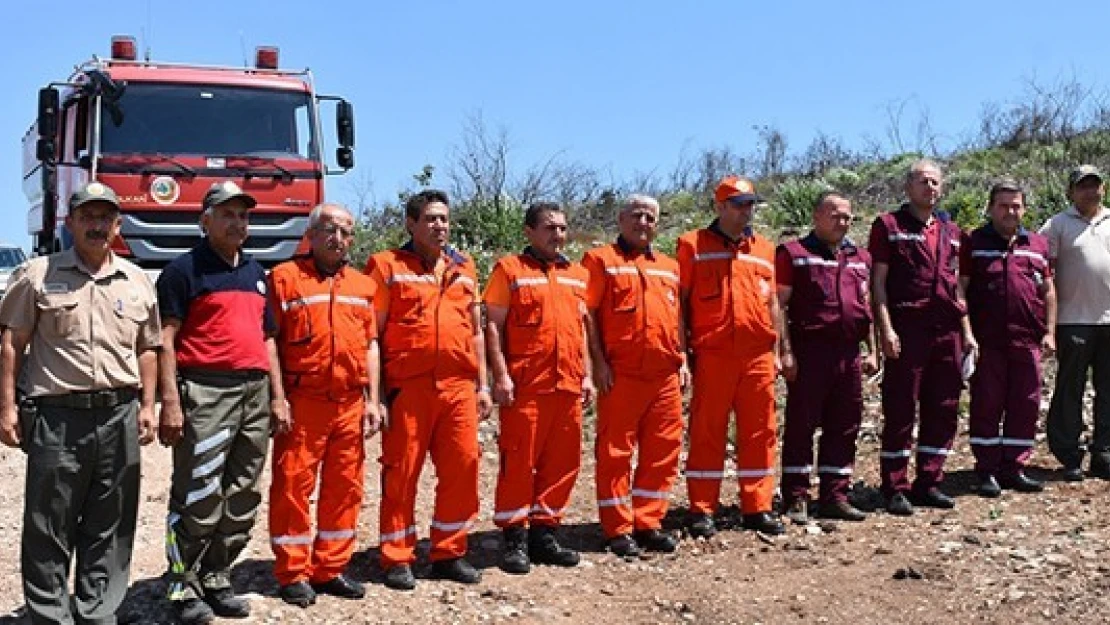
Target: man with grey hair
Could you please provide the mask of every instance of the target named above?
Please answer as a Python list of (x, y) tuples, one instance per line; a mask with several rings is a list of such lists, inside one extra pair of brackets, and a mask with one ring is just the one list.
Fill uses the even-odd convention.
[[(635, 194), (625, 201), (618, 218), (620, 234), (615, 243), (587, 251), (582, 262), (590, 274), (587, 296), (589, 341), (595, 386), (599, 389), (596, 449), (596, 490), (601, 524), (610, 550), (621, 557), (637, 556), (642, 550), (674, 552), (678, 540), (660, 530), (677, 472), (683, 434), (682, 391), (691, 379), (686, 362), (683, 320), (680, 308), (679, 269), (677, 262), (652, 247), (659, 220), (659, 204), (654, 198)], [(631, 459), (638, 446), (638, 463), (633, 477)]]
[(1096, 395), (1094, 402), (1094, 432), (1087, 449), (1091, 454), (1089, 471), (1093, 476), (1110, 480), (1110, 211), (1104, 205), (1104, 176), (1095, 166), (1083, 165), (1073, 170), (1069, 176), (1067, 195), (1072, 205), (1050, 219), (1039, 232), (1048, 239), (1050, 259), (1056, 279), (1058, 306), (1056, 337), (1059, 367), (1047, 420), (1048, 443), (1051, 451), (1064, 467), (1064, 478), (1069, 481), (1081, 481), (1084, 476), (1081, 465), (1084, 453), (1080, 438), (1084, 430), (1083, 397), (1090, 369)]
[[(975, 358), (978, 349), (970, 329), (962, 290), (958, 282), (958, 262), (962, 231), (938, 205), (944, 187), (940, 166), (925, 158), (911, 165), (904, 186), (908, 201), (897, 210), (880, 215), (872, 224), (869, 247), (872, 257), (872, 295), (877, 336), (885, 361), (882, 395), (884, 422), (880, 459), (881, 487), (887, 499), (887, 512), (898, 515), (912, 515), (911, 499), (919, 505), (945, 509), (954, 507), (955, 501), (940, 490), (944, 463), (951, 450), (957, 427), (958, 401), (962, 389), (961, 366), (965, 357)], [(911, 488), (908, 476), (915, 419), (920, 408), (917, 448), (917, 476)]]
[[(292, 418), (292, 430), (275, 436), (270, 494), (269, 529), (281, 599), (304, 608), (314, 603), (317, 592), (352, 599), (364, 596), (363, 585), (343, 574), (356, 546), (358, 517), (363, 495), (364, 437), (379, 429), (379, 357), (373, 299), (376, 287), (370, 277), (348, 266), (348, 252), (354, 236), (354, 218), (342, 205), (324, 204), (311, 211), (307, 235), (311, 254), (278, 265), (271, 271), (269, 295), (277, 329), (276, 339)], [(314, 534), (309, 500), (319, 481)]]
[(266, 299), (266, 276), (261, 264), (242, 253), (242, 246), (247, 236), (248, 212), (257, 201), (232, 181), (214, 183), (203, 198), (201, 224), (205, 236), (193, 249), (166, 265), (157, 281), (158, 302), (163, 321), (163, 349), (159, 359), (161, 399), (160, 441), (173, 448), (173, 473), (167, 522), (166, 549), (169, 562), (169, 598), (180, 620), (187, 624), (210, 623), (216, 616), (240, 618), (250, 615), (250, 605), (232, 592), (229, 567), (248, 543), (261, 498), (256, 485), (267, 455), (271, 428), (282, 434), (291, 428), (273, 334), (277, 329)]

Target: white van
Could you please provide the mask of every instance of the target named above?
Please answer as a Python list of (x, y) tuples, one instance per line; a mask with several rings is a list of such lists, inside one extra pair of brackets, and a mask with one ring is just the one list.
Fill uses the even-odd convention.
[(12, 244), (0, 243), (0, 298), (6, 291), (10, 276), (13, 270), (27, 259), (25, 252), (21, 247)]

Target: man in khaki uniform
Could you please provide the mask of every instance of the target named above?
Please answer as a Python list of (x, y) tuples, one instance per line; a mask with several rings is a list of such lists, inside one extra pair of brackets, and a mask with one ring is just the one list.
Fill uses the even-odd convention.
[[(22, 572), (25, 601), (32, 623), (116, 623), (116, 613), (127, 590), (139, 495), (139, 445), (153, 441), (157, 356), (162, 337), (153, 286), (141, 270), (110, 252), (110, 244), (120, 230), (119, 203), (113, 190), (94, 181), (73, 193), (66, 225), (74, 237), (74, 249), (28, 261), (14, 271), (0, 311), (0, 441), (9, 446), (21, 446), (28, 456), (22, 540)], [(76, 555), (75, 590), (71, 601), (68, 588), (70, 561)], [(24, 401), (16, 401), (16, 378)]]

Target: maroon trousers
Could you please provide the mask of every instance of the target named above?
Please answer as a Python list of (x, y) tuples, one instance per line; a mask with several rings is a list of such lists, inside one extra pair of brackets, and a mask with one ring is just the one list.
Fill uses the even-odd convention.
[(958, 400), (963, 386), (961, 376), (962, 340), (958, 326), (940, 328), (928, 321), (927, 315), (902, 313), (891, 320), (900, 339), (901, 351), (899, 358), (885, 361), (882, 388), (882, 402), (884, 419), (880, 468), (883, 492), (887, 495), (911, 490), (908, 476), (913, 440), (913, 426), (920, 406), (917, 448), (917, 476), (913, 488), (919, 492), (938, 485), (943, 481), (943, 465), (950, 452), (957, 428)]
[(1040, 348), (1016, 347), (1005, 348), (982, 347), (976, 370), (971, 382), (970, 425), (970, 443), (976, 459), (976, 471), (982, 475), (998, 475), (1011, 476), (1019, 472), (1032, 454), (1039, 410), (1041, 385)]
[(862, 415), (861, 359), (857, 343), (842, 344), (795, 341), (794, 352), (798, 367), (796, 381), (788, 384), (782, 459), (782, 486), (786, 502), (809, 497), (815, 430), (821, 428), (817, 472), (820, 478), (819, 497), (822, 504), (846, 500), (854, 463), (857, 437)]

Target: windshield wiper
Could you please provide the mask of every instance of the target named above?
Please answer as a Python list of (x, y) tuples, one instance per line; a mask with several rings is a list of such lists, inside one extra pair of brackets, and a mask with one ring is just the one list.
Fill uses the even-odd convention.
[(183, 173), (190, 177), (196, 177), (196, 171), (191, 167), (169, 155), (161, 154), (153, 154), (149, 155), (135, 155), (138, 156), (146, 156), (154, 161), (145, 165), (138, 172), (142, 174), (153, 173), (157, 173), (157, 169), (153, 166), (157, 163), (168, 163), (178, 168)]
[[(283, 179), (293, 180), (294, 176), (293, 172), (277, 163), (276, 159), (245, 155), (229, 155), (224, 157), (227, 161), (238, 160), (246, 161), (250, 166), (261, 165), (269, 166), (280, 172), (279, 176)], [(248, 179), (252, 177), (270, 175), (270, 177), (275, 177), (271, 174), (264, 174), (251, 170), (246, 167), (234, 167), (244, 172), (244, 176)]]

